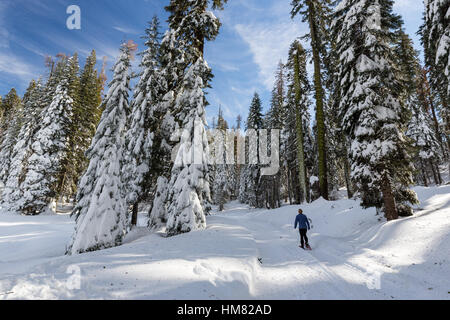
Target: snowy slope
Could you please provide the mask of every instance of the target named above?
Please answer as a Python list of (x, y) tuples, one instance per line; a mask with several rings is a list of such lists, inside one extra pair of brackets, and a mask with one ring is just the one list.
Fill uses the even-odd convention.
[[(450, 299), (450, 186), (416, 189), (422, 202), (418, 213), (413, 217), (387, 223), (375, 214), (375, 210), (362, 210), (357, 201), (345, 200), (330, 202), (319, 200), (302, 208), (313, 221), (314, 226), (309, 235), (314, 251), (308, 252), (298, 249), (298, 233), (292, 228), (298, 206), (288, 206), (275, 210), (250, 210), (237, 203), (228, 204), (226, 212), (208, 217), (208, 229), (167, 239), (158, 234), (151, 234), (144, 228), (139, 228), (127, 237), (126, 244), (120, 247), (71, 257), (62, 256), (73, 229), (73, 222), (66, 216), (24, 217), (0, 213), (0, 299), (24, 299), (28, 298), (47, 299), (211, 299)], [(77, 290), (67, 286), (72, 270), (81, 270), (81, 289)], [(141, 225), (146, 223), (142, 216)]]

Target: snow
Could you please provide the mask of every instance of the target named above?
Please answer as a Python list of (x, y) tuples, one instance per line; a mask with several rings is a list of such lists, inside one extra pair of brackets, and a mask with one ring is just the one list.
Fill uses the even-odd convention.
[[(449, 253), (450, 249), (450, 186), (428, 188), (420, 187), (414, 188), (422, 202), (414, 217), (388, 222), (375, 214), (375, 209), (362, 210), (357, 200), (342, 200), (331, 202), (321, 199), (311, 204), (301, 206), (307, 216), (313, 220), (314, 227), (309, 234), (313, 251), (307, 252), (298, 248), (298, 231), (292, 228), (298, 206), (287, 206), (274, 210), (250, 210), (245, 206), (235, 202), (227, 204), (224, 212), (208, 216), (208, 229), (168, 238), (162, 237), (160, 233), (152, 233), (146, 228), (147, 220), (142, 214), (139, 220), (140, 226), (127, 235), (122, 246), (75, 256), (64, 256), (65, 248), (70, 239), (73, 223), (69, 216), (60, 215), (29, 217), (0, 213), (0, 299), (254, 299), (449, 299), (450, 281)], [(67, 286), (68, 280), (78, 269), (82, 277), (80, 290)]]

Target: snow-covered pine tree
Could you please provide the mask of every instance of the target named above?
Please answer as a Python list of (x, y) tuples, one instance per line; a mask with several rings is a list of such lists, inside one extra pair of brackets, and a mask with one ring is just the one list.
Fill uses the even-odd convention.
[[(28, 168), (21, 187), (24, 194), (24, 200), (21, 210), (24, 215), (37, 215), (47, 210), (54, 210), (49, 206), (52, 206), (58, 191), (58, 181), (64, 168), (63, 161), (66, 157), (69, 146), (68, 142), (68, 138), (71, 125), (74, 100), (69, 95), (70, 86), (75, 76), (72, 72), (73, 64), (73, 58), (63, 58), (58, 64), (58, 73), (51, 77), (49, 80), (51, 87), (54, 83), (58, 83), (51, 102), (42, 112), (40, 118), (40, 125), (38, 130), (33, 137), (31, 154), (28, 160)], [(49, 88), (48, 94), (54, 91)]]
[(12, 89), (5, 97), (3, 102), (4, 114), (4, 118), (0, 126), (0, 181), (5, 185), (10, 171), (11, 158), (14, 146), (16, 144), (17, 138), (22, 122), (22, 115), (23, 107), (22, 102), (15, 89)]
[(64, 71), (64, 76), (67, 80), (67, 95), (72, 99), (71, 110), (70, 124), (67, 128), (67, 143), (66, 141), (67, 147), (61, 160), (55, 188), (56, 193), (55, 197), (60, 200), (69, 199), (73, 196), (76, 189), (76, 184), (79, 178), (78, 171), (79, 166), (78, 163), (83, 160), (81, 151), (82, 147), (78, 142), (81, 137), (79, 127), (84, 124), (79, 116), (81, 107), (79, 68), (78, 54), (76, 52), (68, 61), (67, 70)]
[(290, 183), (292, 191), (291, 196), (295, 203), (310, 202), (310, 197), (309, 182), (307, 177), (306, 160), (307, 155), (305, 151), (306, 136), (309, 132), (310, 122), (309, 107), (311, 103), (309, 98), (309, 94), (311, 89), (306, 68), (307, 58), (306, 51), (297, 39), (291, 45), (288, 58), (287, 67), (288, 90), (287, 95), (287, 113), (285, 131), (286, 140), (285, 145), (287, 156), (287, 165), (289, 172)]
[(214, 177), (212, 185), (212, 196), (214, 204), (219, 206), (219, 211), (224, 211), (224, 205), (229, 201), (232, 194), (234, 186), (233, 183), (233, 173), (234, 166), (228, 163), (227, 162), (227, 152), (232, 152), (229, 148), (229, 139), (231, 138), (228, 134), (228, 125), (223, 116), (223, 113), (220, 107), (218, 118), (218, 122), (215, 133), (216, 133), (214, 144), (215, 146), (214, 152), (218, 152), (213, 156), (218, 160), (211, 166), (215, 167), (214, 173), (210, 170), (211, 175), (214, 174)]
[(324, 105), (325, 97), (325, 90), (323, 84), (323, 72), (325, 72), (324, 64), (326, 61), (329, 38), (330, 6), (331, 0), (293, 0), (292, 3), (291, 17), (293, 18), (298, 15), (302, 16), (302, 21), (308, 23), (311, 32), (304, 37), (311, 41), (311, 45), (313, 57), (314, 69), (314, 82), (316, 106), (317, 139), (319, 180), (320, 190), (320, 194), (324, 199), (328, 199), (328, 191), (326, 150), (325, 117), (325, 109)]
[(153, 201), (152, 209), (150, 210), (148, 226), (152, 229), (158, 229), (164, 226), (167, 222), (168, 190), (168, 183), (170, 178), (172, 166), (171, 167), (172, 155), (176, 142), (171, 141), (171, 135), (181, 127), (175, 120), (175, 116), (173, 109), (175, 99), (177, 91), (181, 84), (187, 63), (184, 40), (177, 38), (177, 32), (171, 29), (166, 32), (161, 44), (160, 52), (161, 66), (160, 74), (166, 85), (166, 91), (156, 109), (156, 113), (160, 116), (160, 124), (153, 139), (152, 154), (152, 164), (158, 166), (154, 174), (158, 176), (156, 184), (156, 190)]
[[(261, 100), (258, 93), (255, 92), (250, 107), (246, 125), (246, 133), (247, 131), (246, 140), (246, 165), (242, 168), (240, 194), (240, 200), (252, 207), (262, 207), (262, 202), (259, 194), (260, 170), (258, 149), (259, 145), (258, 130), (263, 129), (264, 123)], [(249, 130), (255, 130), (256, 136), (256, 144), (251, 155), (250, 152), (250, 142)], [(252, 153), (256, 150), (256, 154)], [(255, 161), (250, 161), (252, 159)], [(257, 163), (250, 163), (255, 162)]]
[(239, 199), (240, 180), (241, 174), (242, 165), (240, 160), (242, 149), (241, 142), (242, 144), (242, 136), (241, 132), (242, 126), (242, 116), (238, 115), (236, 119), (236, 124), (234, 128), (235, 129), (234, 146), (234, 159), (235, 163), (234, 170), (234, 182), (233, 191), (234, 195), (233, 200)]
[[(441, 178), (438, 167), (440, 157), (439, 148), (443, 143), (438, 140), (441, 136), (439, 129), (439, 125), (430, 95), (431, 93), (427, 86), (426, 73), (424, 73), (419, 60), (419, 53), (414, 49), (412, 41), (404, 31), (399, 30), (397, 44), (395, 49), (400, 69), (400, 81), (402, 88), (402, 94), (401, 98), (408, 108), (408, 113), (404, 114), (409, 119), (409, 112), (412, 115), (407, 134), (413, 141), (418, 153), (415, 162), (417, 168), (420, 168), (424, 184), (428, 184), (427, 169), (429, 165), (432, 169), (436, 184), (441, 184)], [(428, 111), (431, 111), (431, 119)], [(422, 122), (425, 118), (427, 120)]]
[[(165, 62), (163, 57), (163, 67), (170, 81), (168, 85), (168, 92), (163, 100), (162, 105), (169, 106), (162, 109), (168, 110), (162, 122), (163, 131), (175, 133), (168, 144), (171, 152), (178, 140), (180, 146), (175, 163), (170, 173), (169, 190), (165, 204), (159, 208), (153, 208), (149, 223), (152, 227), (154, 221), (162, 221), (167, 220), (167, 235), (173, 235), (204, 227), (205, 215), (209, 210), (210, 193), (209, 188), (208, 159), (208, 144), (205, 128), (204, 109), (207, 104), (203, 90), (208, 87), (212, 74), (204, 59), (204, 43), (215, 39), (219, 32), (220, 22), (208, 8), (209, 0), (171, 0), (170, 5), (165, 9), (170, 12), (169, 23), (170, 29), (162, 43), (162, 56), (166, 53), (176, 53), (168, 55), (169, 64)], [(194, 165), (189, 165), (190, 160), (179, 157), (189, 153), (188, 147), (193, 145), (196, 147)], [(223, 9), (224, 0), (213, 0), (212, 9)], [(185, 177), (186, 170), (198, 176)], [(195, 180), (191, 186), (185, 185), (191, 177)], [(193, 192), (186, 203), (186, 195), (190, 192), (189, 188)], [(174, 189), (180, 191), (182, 195), (174, 193)], [(190, 96), (193, 100), (189, 101), (185, 99)], [(171, 63), (176, 68), (169, 68)], [(163, 203), (155, 198), (159, 204)]]
[(327, 75), (325, 82), (327, 89), (326, 109), (325, 112), (326, 116), (325, 120), (327, 147), (327, 160), (329, 191), (331, 200), (336, 200), (339, 196), (338, 189), (345, 185), (347, 189), (347, 194), (348, 198), (353, 198), (353, 188), (350, 177), (350, 169), (348, 155), (348, 145), (347, 138), (343, 132), (341, 124), (342, 122), (339, 103), (340, 99), (339, 95), (340, 91), (339, 89), (340, 85), (338, 77), (335, 76), (339, 66), (339, 57), (336, 51), (336, 40), (331, 33), (330, 38), (330, 49), (327, 58)]
[(413, 183), (412, 178), (413, 169), (409, 153), (409, 139), (404, 135), (405, 126), (403, 114), (408, 113), (401, 101), (395, 56), (390, 48), (395, 38), (393, 30), (400, 28), (401, 19), (392, 13), (393, 1), (364, 0), (344, 0), (336, 7), (336, 14), (333, 24), (340, 64), (339, 72), (343, 126), (351, 142), (352, 176), (360, 190), (369, 190), (375, 194), (382, 191), (385, 215), (388, 220), (397, 219), (399, 214), (395, 197), (396, 192), (404, 191), (402, 195), (410, 191), (406, 188)]
[[(211, 74), (209, 68), (203, 59), (199, 58), (197, 62), (191, 66), (185, 76), (183, 90), (177, 96), (175, 109), (179, 110), (177, 117), (184, 120), (181, 127), (182, 131), (178, 132), (180, 143), (179, 148), (171, 174), (171, 179), (169, 183), (167, 233), (170, 236), (195, 230), (206, 228), (206, 220), (205, 216), (208, 211), (207, 203), (211, 201), (210, 197), (209, 176), (209, 149), (206, 131), (205, 109), (206, 102), (205, 95), (203, 90), (208, 82)], [(173, 138), (178, 140), (178, 136)]]
[(10, 118), (11, 118), (14, 111), (20, 103), (21, 102), (20, 98), (17, 93), (17, 92), (14, 88), (10, 90), (10, 92), (4, 97), (3, 97), (1, 105), (0, 120), (0, 137), (4, 137), (4, 133), (7, 129), (10, 123)]
[(450, 56), (450, 1), (446, 0), (425, 0), (424, 24), (420, 28), (422, 43), (424, 48), (425, 64), (430, 71), (430, 81), (434, 94), (439, 95), (441, 104), (440, 117), (443, 121), (443, 130), (445, 133), (448, 146), (446, 149), (450, 149)]
[(73, 82), (71, 95), (76, 96), (74, 107), (73, 123), (70, 136), (70, 143), (72, 147), (66, 167), (65, 178), (62, 187), (65, 196), (75, 196), (79, 178), (82, 176), (87, 167), (88, 163), (85, 153), (90, 146), (102, 113), (101, 106), (101, 94), (103, 87), (103, 81), (100, 77), (96, 69), (97, 59), (95, 49), (87, 58), (83, 69), (81, 72), (79, 80)]
[(24, 179), (28, 166), (28, 160), (31, 154), (31, 144), (34, 133), (39, 126), (39, 116), (43, 108), (42, 101), (43, 90), (40, 79), (37, 83), (34, 79), (29, 86), (23, 100), (23, 118), (21, 127), (11, 157), (11, 169), (8, 175), (3, 192), (1, 197), (3, 206), (10, 212), (19, 212), (23, 204), (23, 192), (21, 185)]
[(104, 249), (120, 245), (129, 227), (128, 217), (125, 199), (123, 195), (123, 185), (121, 179), (121, 169), (123, 164), (124, 144), (124, 137), (129, 106), (128, 101), (130, 88), (131, 48), (126, 44), (122, 44), (120, 51), (120, 55), (113, 69), (114, 75), (107, 95), (103, 103), (104, 109), (99, 126), (87, 154), (89, 165), (87, 170), (80, 181), (77, 196), (77, 202), (72, 214), (76, 219), (76, 228), (67, 252), (69, 255)]
[(446, 95), (448, 100), (450, 95), (450, 13), (450, 2), (447, 0), (425, 0), (424, 24), (421, 28), (422, 41), (425, 49), (424, 53), (426, 65), (432, 70), (432, 85), (436, 91)]
[(133, 206), (132, 225), (137, 224), (137, 214), (139, 202), (148, 199), (156, 184), (158, 176), (162, 171), (157, 169), (163, 164), (159, 161), (152, 161), (152, 152), (154, 136), (157, 131), (160, 124), (159, 104), (165, 94), (167, 85), (161, 74), (160, 51), (160, 42), (159, 21), (156, 15), (149, 24), (149, 26), (146, 30), (145, 41), (146, 49), (142, 54), (141, 66), (142, 70), (139, 81), (134, 92), (134, 99), (131, 104), (131, 112), (128, 118), (127, 125), (127, 132), (125, 137), (126, 149), (125, 163), (123, 169), (123, 182), (126, 188), (127, 200), (128, 205)]
[[(413, 143), (417, 151), (416, 163), (418, 168), (420, 168), (421, 176), (423, 182), (425, 186), (428, 186), (430, 180), (428, 175), (427, 168), (430, 163), (432, 167), (434, 161), (439, 160), (440, 154), (440, 145), (436, 137), (434, 129), (432, 128), (432, 124), (428, 115), (421, 104), (416, 104), (413, 109), (413, 114), (411, 122), (410, 122), (407, 134), (413, 141)], [(434, 181), (438, 184), (440, 182)]]
[[(284, 147), (284, 133), (283, 128), (285, 127), (286, 117), (286, 87), (285, 66), (280, 60), (275, 75), (275, 83), (272, 91), (271, 106), (266, 116), (266, 120), (265, 129), (272, 130), (280, 130), (281, 137), (278, 143), (280, 146), (280, 163), (283, 163), (286, 157), (286, 150)], [(265, 176), (261, 177), (261, 185), (265, 199), (266, 207), (274, 209), (281, 206), (281, 192), (287, 193), (287, 184), (284, 184), (286, 172), (285, 167), (281, 166), (277, 174), (270, 176)], [(271, 141), (271, 133), (268, 137), (267, 154), (271, 152), (271, 143), (277, 143)]]

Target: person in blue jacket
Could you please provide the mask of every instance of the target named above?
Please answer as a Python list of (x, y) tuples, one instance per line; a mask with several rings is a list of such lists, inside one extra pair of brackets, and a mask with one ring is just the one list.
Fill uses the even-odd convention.
[(307, 248), (309, 247), (309, 243), (307, 235), (307, 231), (310, 230), (310, 224), (308, 219), (306, 215), (303, 214), (303, 210), (299, 209), (298, 213), (300, 213), (296, 216), (294, 229), (296, 229), (299, 225), (299, 229), (301, 241), (301, 248), (305, 249), (305, 243)]

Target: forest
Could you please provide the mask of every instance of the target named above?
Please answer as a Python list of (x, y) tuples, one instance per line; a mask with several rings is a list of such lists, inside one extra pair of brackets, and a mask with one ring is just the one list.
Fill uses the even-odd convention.
[[(205, 228), (212, 205), (222, 210), (225, 204), (236, 200), (253, 208), (277, 209), (286, 204), (311, 203), (317, 199), (338, 200), (340, 190), (345, 190), (348, 199), (358, 199), (364, 209), (373, 207), (389, 221), (414, 215), (413, 206), (420, 202), (412, 186), (442, 185), (446, 183), (442, 173), (450, 169), (450, 2), (445, 0), (425, 0), (422, 26), (419, 30), (423, 52), (418, 52), (404, 28), (402, 17), (393, 12), (393, 0), (291, 0), (291, 18), (306, 23), (310, 29), (291, 44), (288, 55), (277, 66), (269, 111), (265, 112), (258, 92), (250, 102), (247, 120), (239, 116), (234, 123), (227, 123), (221, 109), (212, 123), (207, 124), (208, 92), (214, 75), (205, 58), (205, 43), (218, 37), (222, 23), (213, 12), (226, 10), (227, 0), (170, 0), (165, 8), (169, 15), (167, 30), (163, 30), (157, 15), (150, 20), (145, 31), (145, 49), (139, 52), (133, 40), (123, 42), (112, 70), (113, 78), (106, 80), (105, 65), (98, 71), (96, 52), (92, 51), (81, 69), (77, 53), (59, 54), (46, 60), (47, 74), (31, 82), (22, 98), (14, 88), (0, 99), (0, 155), (1, 207), (12, 213), (33, 216), (55, 212), (60, 205), (70, 205), (76, 227), (66, 253), (72, 255), (119, 246), (128, 232), (136, 225), (139, 211), (146, 210), (149, 230), (164, 229), (167, 238)], [(279, 168), (275, 174), (265, 175), (269, 158), (278, 159)], [(139, 73), (132, 71), (133, 59), (139, 59)], [(308, 73), (308, 64), (313, 65), (313, 73)]]

